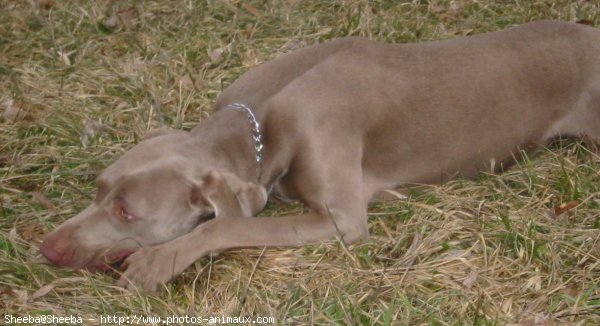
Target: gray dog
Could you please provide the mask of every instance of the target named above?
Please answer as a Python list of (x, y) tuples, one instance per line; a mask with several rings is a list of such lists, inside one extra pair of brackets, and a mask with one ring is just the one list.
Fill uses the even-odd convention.
[[(297, 50), (251, 70), (225, 90), (216, 102), (215, 113), (191, 131), (155, 130), (98, 176), (98, 194), (89, 207), (50, 233), (40, 249), (45, 257), (55, 265), (94, 270), (109, 269), (111, 263), (127, 257), (119, 284), (128, 287), (138, 284), (149, 291), (173, 278), (198, 259), (210, 253), (239, 247), (296, 246), (336, 238), (349, 243), (369, 237), (366, 206), (381, 191), (412, 183), (439, 183), (454, 177), (473, 177), (480, 171), (506, 166), (519, 150), (538, 148), (558, 136), (584, 137), (593, 143), (600, 141), (600, 31), (587, 26), (556, 22), (535, 22), (503, 31), (451, 40), (416, 44), (383, 44), (360, 38), (346, 38)], [(301, 200), (311, 211), (299, 216), (249, 218), (263, 209), (269, 193)]]

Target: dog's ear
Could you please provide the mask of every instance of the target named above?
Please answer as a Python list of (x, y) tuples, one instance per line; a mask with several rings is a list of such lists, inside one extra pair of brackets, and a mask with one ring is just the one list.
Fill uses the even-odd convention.
[(167, 135), (182, 133), (186, 133), (186, 131), (174, 129), (164, 128), (155, 128), (157, 129), (152, 129), (147, 132), (142, 139), (142, 141), (143, 141), (157, 137)]
[(196, 185), (192, 191), (192, 197), (191, 202), (202, 205), (202, 201), (207, 202), (213, 207), (216, 218), (247, 217), (253, 216), (265, 207), (267, 200), (267, 194), (265, 188), (257, 184), (242, 181), (234, 175), (229, 173), (213, 171), (203, 176), (201, 180), (200, 184)]
[(253, 216), (260, 212), (266, 205), (268, 198), (266, 189), (261, 185), (251, 182), (245, 182), (241, 180), (234, 174), (226, 172), (220, 172), (221, 176), (225, 179), (226, 183), (235, 194), (241, 206), (246, 212), (244, 216)]

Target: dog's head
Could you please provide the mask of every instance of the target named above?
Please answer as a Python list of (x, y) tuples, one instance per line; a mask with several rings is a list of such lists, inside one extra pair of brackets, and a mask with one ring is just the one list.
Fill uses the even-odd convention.
[(106, 169), (97, 179), (98, 187), (96, 197), (87, 208), (74, 217), (68, 220), (46, 236), (41, 248), (42, 255), (53, 264), (75, 268), (85, 268), (91, 270), (109, 270), (113, 264), (123, 259), (140, 247), (163, 243), (190, 232), (195, 227), (213, 216), (217, 218), (235, 218), (250, 217), (262, 209), (266, 203), (267, 197), (265, 189), (260, 185), (243, 181), (233, 174), (210, 167), (204, 167), (199, 172), (196, 165), (192, 166), (180, 151), (175, 151), (176, 145), (190, 140), (190, 133), (179, 131), (157, 131), (151, 133), (143, 140)]

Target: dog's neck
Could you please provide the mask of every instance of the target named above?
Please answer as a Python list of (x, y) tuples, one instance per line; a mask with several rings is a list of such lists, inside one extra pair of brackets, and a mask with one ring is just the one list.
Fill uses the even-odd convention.
[(261, 129), (260, 124), (257, 119), (251, 108), (246, 105), (242, 103), (234, 103), (226, 106), (224, 109), (228, 109), (237, 110), (245, 114), (247, 117), (253, 135), (251, 135), (255, 151), (255, 159), (257, 164), (258, 176), (259, 183), (262, 175), (263, 163), (263, 147)]
[(213, 114), (206, 120), (191, 131), (196, 139), (201, 139), (200, 144), (205, 150), (200, 151), (203, 156), (210, 152), (211, 158), (204, 157), (200, 158), (200, 162), (212, 163), (216, 169), (225, 169), (241, 178), (243, 180), (260, 183), (259, 180), (261, 168), (260, 162), (257, 162), (257, 155), (256, 144), (253, 137), (254, 133), (252, 124), (249, 122), (247, 113), (240, 110), (230, 109), (221, 109)]

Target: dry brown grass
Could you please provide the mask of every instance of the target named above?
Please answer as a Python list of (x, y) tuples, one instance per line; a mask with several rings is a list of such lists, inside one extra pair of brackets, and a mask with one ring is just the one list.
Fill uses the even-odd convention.
[[(249, 68), (296, 47), (348, 35), (361, 35), (390, 42), (421, 41), (450, 38), (500, 29), (510, 25), (538, 19), (577, 20), (600, 26), (600, 12), (596, 1), (388, 1), (106, 1), (14, 1), (0, 0), (0, 243), (0, 312), (16, 316), (49, 314), (98, 319), (100, 315), (195, 316), (275, 316), (277, 324), (522, 325), (600, 325), (600, 197), (598, 159), (578, 143), (561, 142), (503, 175), (484, 175), (477, 181), (456, 181), (443, 186), (414, 189), (409, 200), (377, 205), (370, 210), (372, 238), (367, 243), (345, 247), (335, 242), (292, 249), (238, 250), (198, 262), (157, 296), (130, 294), (115, 286), (108, 276), (62, 270), (33, 263), (42, 234), (80, 210), (92, 196), (94, 176), (152, 127), (162, 125), (188, 129), (211, 112), (211, 103), (224, 87)], [(271, 204), (265, 214), (298, 213), (302, 207)]]

